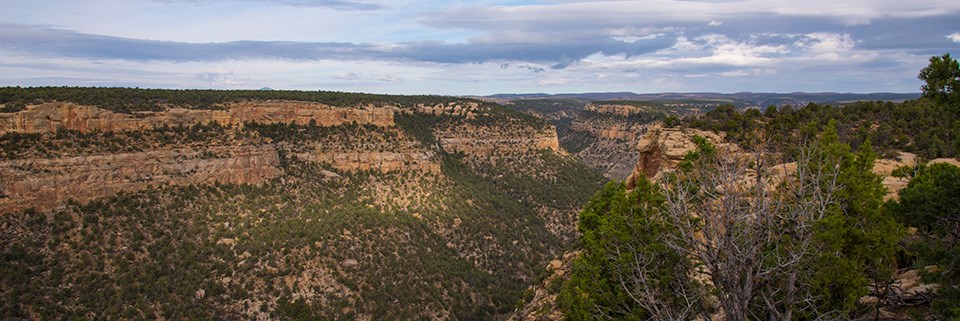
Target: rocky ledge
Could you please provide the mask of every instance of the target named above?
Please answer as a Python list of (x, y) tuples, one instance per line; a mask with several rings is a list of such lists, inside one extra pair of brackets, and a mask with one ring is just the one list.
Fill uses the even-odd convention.
[(26, 133), (45, 133), (54, 132), (59, 128), (83, 132), (132, 131), (157, 128), (165, 126), (174, 127), (213, 123), (229, 126), (241, 125), (245, 123), (254, 122), (265, 124), (282, 123), (295, 123), (303, 125), (311, 123), (321, 126), (331, 126), (351, 124), (383, 126), (394, 126), (394, 114), (396, 107), (381, 107), (345, 108), (310, 102), (268, 100), (233, 103), (222, 106), (222, 109), (191, 109), (175, 107), (163, 111), (153, 112), (117, 113), (94, 106), (82, 105), (66, 102), (54, 102), (28, 106), (23, 110), (13, 113), (0, 113), (0, 134), (11, 132)]

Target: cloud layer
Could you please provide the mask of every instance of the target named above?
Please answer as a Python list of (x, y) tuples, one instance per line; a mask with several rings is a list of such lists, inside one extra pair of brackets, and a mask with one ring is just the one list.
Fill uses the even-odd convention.
[[(6, 4), (12, 8), (10, 16), (0, 19), (0, 74), (0, 85), (100, 84), (177, 87), (243, 88), (263, 85), (275, 88), (328, 89), (408, 93), (481, 94), (512, 91), (771, 91), (915, 91), (919, 86), (914, 76), (930, 56), (955, 51), (960, 40), (960, 2), (935, 0), (918, 3), (878, 0), (784, 2), (753, 0), (731, 1), (664, 0), (646, 1), (550, 1), (531, 3), (480, 1), (474, 3), (402, 0), (389, 2), (333, 0), (159, 0), (144, 2), (95, 1), (101, 11), (78, 7), (45, 15), (35, 14), (31, 4)], [(293, 74), (277, 75), (288, 68)]]

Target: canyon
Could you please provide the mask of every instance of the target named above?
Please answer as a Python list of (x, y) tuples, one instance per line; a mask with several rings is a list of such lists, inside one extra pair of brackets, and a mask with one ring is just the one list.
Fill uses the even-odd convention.
[[(387, 137), (367, 131), (352, 137), (339, 136), (319, 142), (271, 143), (267, 140), (217, 142), (215, 146), (201, 142), (186, 146), (152, 146), (143, 151), (113, 153), (105, 152), (78, 155), (68, 154), (53, 158), (0, 159), (0, 214), (31, 208), (49, 210), (73, 200), (81, 203), (122, 192), (130, 192), (167, 184), (182, 185), (214, 183), (257, 184), (275, 177), (281, 172), (279, 153), (287, 152), (301, 159), (326, 164), (333, 170), (351, 172), (370, 170), (380, 172), (411, 171), (438, 174), (442, 165), (438, 152), (461, 153), (474, 158), (484, 158), (513, 153), (530, 153), (539, 150), (560, 151), (555, 129), (549, 126), (538, 128), (517, 122), (457, 126), (439, 126), (433, 130), (439, 142), (437, 146), (423, 146), (398, 127), (394, 120), (396, 114), (442, 116), (470, 120), (482, 112), (478, 103), (470, 102), (429, 105), (421, 104), (405, 109), (389, 104), (378, 106), (370, 104), (360, 107), (337, 107), (313, 102), (270, 100), (222, 104), (220, 111), (171, 107), (163, 111), (136, 112), (131, 114), (114, 112), (97, 107), (66, 102), (53, 102), (31, 105), (16, 113), (0, 113), (0, 133), (52, 135), (61, 130), (83, 133), (118, 133), (213, 124), (241, 130), (245, 124), (334, 127), (343, 126), (375, 126), (388, 133)], [(362, 141), (377, 141), (365, 145)]]
[[(14, 259), (6, 263), (24, 267), (4, 274), (26, 281), (0, 284), (0, 297), (11, 298), (11, 311), (39, 319), (61, 316), (80, 318), (155, 316), (176, 319), (503, 319), (536, 276), (537, 268), (575, 241), (575, 214), (603, 180), (562, 148), (554, 125), (487, 102), (453, 97), (377, 95), (327, 92), (197, 91), (83, 88), (9, 88), (0, 117), (0, 254)], [(20, 261), (22, 251), (40, 261)], [(38, 269), (57, 272), (44, 276), (33, 273)]]

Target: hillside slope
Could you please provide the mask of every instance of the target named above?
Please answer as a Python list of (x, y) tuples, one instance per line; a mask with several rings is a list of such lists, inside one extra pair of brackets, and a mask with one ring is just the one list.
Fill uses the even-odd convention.
[(580, 205), (600, 186), (601, 176), (560, 151), (555, 129), (545, 122), (492, 104), (455, 98), (296, 92), (284, 93), (41, 88), (0, 90), (0, 125), (3, 149), (0, 159), (0, 289), (2, 317), (37, 319), (75, 318), (256, 319), (490, 319), (507, 314), (547, 261), (570, 247), (575, 237), (575, 215)]

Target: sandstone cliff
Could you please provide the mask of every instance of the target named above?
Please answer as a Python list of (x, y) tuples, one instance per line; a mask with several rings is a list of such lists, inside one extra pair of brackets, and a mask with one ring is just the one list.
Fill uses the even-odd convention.
[(562, 139), (564, 145), (572, 147), (576, 156), (590, 166), (598, 169), (610, 179), (621, 180), (629, 175), (639, 156), (634, 147), (658, 116), (658, 112), (649, 107), (613, 104), (587, 104), (584, 108), (584, 112), (580, 113), (570, 121), (569, 131), (564, 132)]
[[(96, 107), (64, 102), (56, 102), (32, 105), (16, 113), (0, 113), (0, 133), (34, 134), (45, 147), (15, 151), (0, 160), (0, 214), (34, 206), (41, 210), (63, 205), (69, 199), (85, 202), (124, 191), (130, 192), (165, 184), (181, 185), (218, 182), (223, 183), (256, 184), (279, 175), (280, 153), (323, 164), (333, 170), (345, 172), (370, 170), (380, 172), (409, 171), (438, 174), (441, 167), (440, 152), (462, 153), (475, 159), (530, 154), (539, 150), (560, 151), (555, 129), (551, 126), (539, 127), (514, 119), (503, 122), (471, 122), (474, 118), (489, 116), (490, 109), (473, 102), (420, 105), (404, 109), (393, 105), (344, 108), (309, 102), (267, 100), (227, 104), (216, 110), (172, 108), (156, 112), (117, 113)], [(464, 120), (432, 128), (439, 144), (425, 147), (394, 124), (394, 112), (442, 115)], [(98, 138), (101, 134), (68, 136), (53, 139), (58, 128), (80, 133), (112, 133), (146, 138), (124, 142), (142, 142), (135, 150), (118, 150), (95, 147), (109, 139)], [(211, 123), (227, 127), (212, 140), (210, 134), (198, 132), (166, 136), (154, 133), (144, 136), (144, 131), (164, 132), (168, 129)], [(244, 124), (313, 124), (320, 127), (276, 128), (261, 126), (245, 131)], [(154, 141), (163, 137), (194, 137), (185, 142), (179, 140), (169, 143)], [(47, 148), (52, 145), (59, 149), (52, 152)], [(266, 135), (282, 141), (273, 141)]]
[(650, 108), (641, 107), (637, 106), (620, 104), (594, 104), (590, 103), (585, 106), (585, 110), (599, 113), (604, 114), (610, 114), (627, 117), (628, 116), (641, 113), (650, 110)]
[(158, 112), (138, 112), (131, 114), (116, 113), (94, 106), (79, 105), (67, 102), (54, 102), (28, 106), (24, 110), (13, 113), (0, 113), (0, 135), (8, 132), (29, 133), (46, 133), (53, 132), (60, 128), (82, 132), (131, 131), (157, 128), (165, 126), (173, 127), (212, 123), (229, 126), (241, 125), (250, 122), (270, 124), (275, 123), (295, 123), (303, 125), (313, 122), (320, 126), (333, 126), (357, 123), (361, 125), (368, 124), (378, 126), (394, 126), (393, 118), (396, 107), (384, 107), (344, 108), (309, 102), (267, 100), (233, 103), (222, 106), (223, 110), (216, 110), (173, 108)]
[[(281, 174), (279, 151), (292, 149), (288, 146), (253, 142), (243, 142), (238, 145), (216, 146), (195, 145), (153, 149), (140, 152), (113, 153), (55, 158), (31, 158), (0, 160), (0, 214), (32, 207), (43, 210), (56, 207), (71, 199), (83, 202), (123, 192), (131, 192), (167, 184), (180, 185), (214, 183), (257, 184)], [(315, 144), (293, 154), (301, 159), (320, 163), (342, 172), (371, 170), (380, 172), (411, 171), (426, 173), (440, 173), (440, 160), (434, 151), (404, 147), (398, 142), (395, 147), (376, 150), (350, 150)]]
[(555, 128), (550, 126), (539, 129), (527, 126), (513, 125), (465, 125), (463, 126), (449, 126), (439, 129), (435, 133), (440, 146), (443, 150), (453, 153), (460, 152), (470, 156), (478, 157), (514, 153), (522, 153), (546, 149), (546, 150), (559, 151), (559, 144)]
[(20, 159), (0, 161), (0, 191), (6, 196), (0, 199), (0, 213), (5, 213), (29, 207), (35, 207), (42, 210), (53, 208), (71, 199), (83, 202), (121, 192), (130, 192), (166, 184), (180, 185), (214, 183), (255, 184), (279, 175), (277, 152), (272, 145), (253, 146), (242, 145), (238, 146), (213, 146), (197, 148), (182, 148), (170, 150), (155, 150), (142, 152), (46, 159)]
[(576, 120), (572, 122), (570, 128), (575, 131), (586, 132), (598, 138), (616, 140), (634, 140), (645, 132), (648, 125), (608, 119), (609, 120)]
[(403, 112), (410, 113), (417, 113), (435, 115), (437, 116), (442, 115), (461, 116), (470, 119), (474, 119), (480, 111), (480, 105), (475, 102), (459, 103), (451, 102), (444, 104), (429, 105), (423, 104), (417, 104), (414, 109), (410, 110), (410, 109), (403, 110)]

